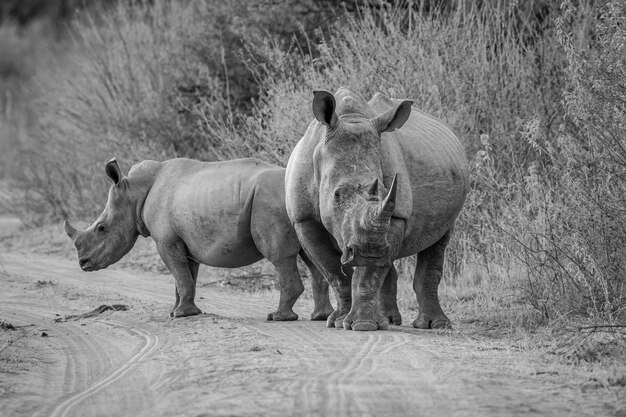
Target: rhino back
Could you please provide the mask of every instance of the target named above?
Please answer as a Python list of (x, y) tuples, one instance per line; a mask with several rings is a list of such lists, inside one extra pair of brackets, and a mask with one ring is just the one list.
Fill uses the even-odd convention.
[(251, 158), (223, 162), (202, 162), (185, 159), (176, 159), (165, 162), (146, 201), (147, 208), (143, 211), (151, 218), (147, 222), (155, 240), (169, 240), (182, 239), (186, 244), (193, 258), (204, 264), (221, 267), (238, 267), (258, 261), (263, 257), (255, 245), (252, 236), (250, 223), (257, 175), (275, 166)]
[[(402, 128), (395, 131), (382, 134), (383, 147), (382, 164), (385, 185), (390, 181), (394, 173), (398, 172), (399, 184), (397, 203), (393, 215), (406, 220), (403, 248), (406, 254), (414, 253), (432, 245), (451, 229), (463, 205), (469, 186), (468, 172), (469, 168), (464, 148), (453, 130), (440, 120), (413, 107), (409, 118)], [(390, 99), (378, 93), (369, 103), (376, 114), (380, 114), (398, 105), (402, 100)]]

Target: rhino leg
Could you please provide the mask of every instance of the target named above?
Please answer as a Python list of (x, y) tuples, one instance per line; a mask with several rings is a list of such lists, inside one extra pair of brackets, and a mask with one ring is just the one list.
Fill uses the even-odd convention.
[(343, 326), (345, 330), (366, 331), (384, 330), (388, 329), (389, 321), (381, 312), (380, 299), (380, 290), (384, 279), (388, 274), (389, 266), (383, 267), (356, 267), (354, 272), (352, 286), (353, 301), (352, 308), (347, 316), (343, 319)]
[(185, 245), (182, 241), (177, 241), (169, 244), (161, 244), (157, 243), (157, 249), (165, 264), (173, 275), (175, 279), (176, 297), (176, 304), (174, 308), (170, 313), (170, 317), (181, 317), (199, 314), (201, 313), (200, 309), (194, 304), (195, 294), (195, 288), (197, 273), (197, 267), (189, 262), (195, 262), (188, 259), (187, 249)]
[(270, 260), (273, 264), (278, 275), (280, 290), (280, 296), (278, 310), (267, 315), (267, 320), (274, 321), (290, 321), (298, 319), (298, 315), (292, 310), (295, 303), (304, 290), (300, 275), (297, 268), (295, 256), (274, 261)]
[(302, 222), (297, 222), (294, 226), (301, 244), (306, 254), (318, 270), (330, 284), (335, 293), (337, 302), (337, 308), (327, 317), (327, 327), (342, 328), (343, 320), (350, 310), (352, 299), (351, 289), (352, 273), (352, 268), (346, 268), (342, 271), (340, 258), (341, 254), (334, 250), (332, 243), (329, 238), (329, 234), (321, 224), (313, 220), (309, 220)]
[(402, 321), (401, 315), (398, 308), (397, 301), (397, 281), (398, 277), (397, 272), (393, 264), (392, 264), (384, 280), (380, 291), (381, 305), (383, 311), (383, 315), (388, 319), (390, 324), (401, 325)]
[(312, 291), (314, 302), (314, 309), (311, 315), (311, 321), (320, 321), (325, 320), (333, 313), (333, 308), (329, 298), (329, 283), (315, 266), (305, 253), (301, 250), (300, 255), (311, 273), (311, 278)]
[[(188, 263), (190, 272), (193, 279), (194, 285), (194, 289), (197, 282), (197, 277), (199, 269), (199, 263), (188, 258)], [(180, 301), (180, 298), (178, 290), (177, 285), (175, 285), (175, 303), (170, 313), (170, 317), (174, 317), (174, 312), (178, 306)]]
[(444, 252), (450, 238), (450, 232), (447, 232), (437, 243), (417, 254), (417, 260), (413, 286), (415, 291), (419, 308), (419, 314), (417, 319), (412, 323), (413, 327), (423, 329), (448, 328), (452, 327), (450, 321), (441, 308), (438, 297), (438, 286), (441, 280), (444, 261)]

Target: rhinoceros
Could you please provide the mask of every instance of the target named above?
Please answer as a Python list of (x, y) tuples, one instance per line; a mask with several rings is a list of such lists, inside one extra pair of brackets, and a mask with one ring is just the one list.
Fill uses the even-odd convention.
[(312, 106), (315, 118), (290, 155), (285, 179), (287, 212), (304, 250), (333, 287), (337, 298), (337, 309), (328, 317), (327, 326), (356, 330), (375, 330), (388, 328), (389, 323), (401, 325), (402, 320), (396, 302), (397, 276), (393, 260), (418, 254), (413, 284), (419, 308), (419, 314), (412, 324), (416, 328), (442, 328), (450, 326), (450, 321), (439, 304), (438, 287), (441, 280), (445, 250), (468, 191), (468, 163), (464, 149), (457, 136), (446, 124), (413, 107), (411, 101), (394, 99), (377, 92), (369, 102), (342, 86), (335, 95), (325, 91), (315, 91)]
[(315, 307), (311, 316), (312, 320), (324, 320), (333, 310), (328, 297), (328, 283), (303, 252), (287, 216), (284, 201), (284, 169), (253, 158), (219, 162), (204, 162), (180, 158), (162, 162), (144, 161), (132, 167), (127, 177), (123, 176), (115, 159), (109, 160), (104, 171), (112, 181), (105, 209), (98, 219), (85, 230), (77, 231), (68, 221), (64, 222), (65, 231), (75, 244), (78, 254), (80, 267), (85, 271), (96, 271), (115, 263), (131, 250), (139, 235), (153, 238), (159, 254), (175, 279), (175, 304), (169, 316), (178, 317), (200, 314), (200, 310), (194, 303), (196, 283), (199, 264), (229, 268), (241, 267), (266, 258), (273, 264), (279, 277), (280, 297), (277, 311), (268, 314), (268, 320), (281, 321), (298, 319), (292, 307), (304, 289), (297, 267), (297, 257), (299, 253), (311, 272)]

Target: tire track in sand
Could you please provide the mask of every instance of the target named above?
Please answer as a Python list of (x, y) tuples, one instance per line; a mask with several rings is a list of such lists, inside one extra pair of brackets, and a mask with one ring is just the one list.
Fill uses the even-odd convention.
[[(46, 356), (43, 363), (51, 366), (44, 366), (41, 370), (42, 374), (40, 380), (42, 384), (41, 390), (45, 395), (45, 402), (53, 400), (86, 384), (90, 378), (94, 378), (106, 371), (106, 367), (112, 357), (103, 352), (98, 342), (84, 331), (66, 323), (53, 323), (54, 312), (36, 304), (26, 303), (16, 303), (9, 301), (3, 301), (3, 307), (18, 313), (21, 321), (31, 322), (48, 334), (49, 345), (42, 350)], [(82, 357), (90, 359), (89, 362), (78, 360)]]
[[(23, 345), (28, 349), (43, 347), (37, 354), (43, 358), (39, 365), (9, 378), (10, 384), (23, 376), (14, 394), (3, 397), (2, 413), (12, 416), (129, 415), (202, 415), (254, 416), (451, 415), (516, 416), (606, 415), (608, 409), (603, 401), (616, 401), (597, 391), (584, 394), (563, 377), (554, 377), (561, 386), (521, 373), (515, 361), (527, 359), (514, 353), (484, 352), (457, 335), (392, 326), (389, 331), (368, 334), (327, 329), (322, 324), (302, 320), (291, 323), (267, 323), (262, 318), (275, 304), (275, 296), (260, 297), (219, 291), (207, 291), (200, 307), (209, 313), (215, 311), (225, 329), (184, 319), (171, 326), (161, 326), (171, 301), (172, 279), (120, 269), (100, 271), (86, 281), (73, 263), (48, 257), (33, 259), (11, 254), (5, 266), (10, 272), (0, 295), (0, 310), (15, 310), (14, 319), (26, 324), (31, 320), (52, 331), (49, 338), (28, 337)], [(42, 292), (24, 291), (24, 284), (36, 280), (56, 280), (92, 302), (103, 300), (131, 300), (141, 305), (136, 318), (120, 313), (80, 322), (52, 324), (55, 308)], [(177, 342), (172, 335), (186, 336), (197, 331), (199, 335), (186, 337), (197, 355), (205, 355), (215, 346), (221, 355), (197, 362), (202, 367), (191, 377), (182, 364), (190, 350), (171, 348)], [(87, 305), (85, 299), (72, 298), (72, 305)], [(225, 340), (215, 340), (215, 334), (225, 336)], [(151, 319), (154, 314), (163, 316), (163, 320)], [(150, 356), (160, 347), (161, 356)], [(164, 365), (158, 362), (170, 354)], [(273, 356), (273, 347), (281, 350)], [(152, 395), (150, 387), (159, 391)]]
[(50, 412), (50, 417), (65, 417), (76, 406), (89, 397), (97, 394), (110, 386), (129, 372), (139, 363), (155, 351), (159, 344), (159, 338), (145, 330), (127, 326), (126, 324), (112, 320), (100, 319), (99, 321), (112, 326), (125, 329), (130, 334), (143, 340), (143, 345), (138, 352), (107, 376), (96, 381), (88, 387), (80, 392), (76, 393), (59, 404)]
[[(274, 340), (290, 340), (293, 344), (287, 353), (300, 365), (299, 371), (307, 375), (306, 379), (287, 379), (273, 384), (273, 389), (282, 393), (285, 397), (294, 399), (294, 409), (299, 410), (302, 415), (368, 415), (368, 410), (365, 403), (361, 401), (361, 396), (377, 389), (380, 382), (378, 371), (388, 365), (388, 354), (415, 339), (415, 335), (401, 332), (373, 332), (363, 333), (336, 331), (305, 321), (298, 321), (289, 323), (247, 324), (243, 326)], [(358, 383), (362, 385), (356, 389), (355, 377), (359, 378)]]
[[(52, 348), (56, 353), (50, 363), (57, 365), (56, 369), (44, 366), (42, 380), (45, 384), (42, 390), (46, 395), (44, 401), (57, 401), (56, 405), (48, 406), (44, 414), (53, 417), (63, 417), (71, 414), (82, 415), (81, 410), (75, 410), (86, 400), (102, 392), (127, 375), (159, 348), (160, 340), (158, 336), (150, 332), (113, 319), (96, 318), (92, 321), (121, 330), (131, 335), (134, 339), (139, 340), (139, 346), (131, 357), (123, 358), (119, 364), (111, 368), (111, 364), (117, 359), (113, 353), (106, 351), (98, 340), (73, 324), (65, 323), (53, 323), (58, 330), (50, 330), (51, 334), (65, 332), (64, 336), (54, 337), (61, 345)], [(35, 304), (23, 302), (3, 301), (3, 308), (17, 312), (22, 322), (35, 322), (38, 327), (53, 328), (51, 321), (55, 314), (51, 309)], [(62, 392), (49, 390), (48, 386), (62, 387)], [(41, 414), (47, 405), (43, 404), (44, 408), (37, 411), (35, 415)], [(142, 400), (135, 395), (133, 399)], [(118, 356), (124, 352), (115, 352)], [(126, 400), (118, 397), (118, 401)]]

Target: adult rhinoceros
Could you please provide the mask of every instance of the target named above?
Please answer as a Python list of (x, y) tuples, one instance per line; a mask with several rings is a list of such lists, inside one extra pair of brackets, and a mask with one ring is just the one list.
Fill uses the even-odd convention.
[(291, 309), (303, 290), (295, 259), (299, 253), (311, 271), (315, 306), (311, 319), (324, 320), (333, 311), (328, 296), (328, 284), (303, 252), (287, 216), (284, 203), (284, 169), (255, 159), (250, 158), (223, 162), (203, 162), (187, 159), (174, 159), (162, 162), (146, 161), (133, 166), (127, 177), (123, 177), (115, 158), (108, 162), (105, 171), (113, 182), (105, 209), (99, 218), (84, 231), (78, 231), (66, 221), (64, 225), (67, 234), (73, 240), (77, 250), (81, 268), (86, 271), (93, 271), (107, 267), (116, 262), (132, 249), (139, 235), (152, 236), (162, 259), (175, 278), (175, 304), (170, 315), (176, 317), (199, 314), (200, 310), (194, 303), (196, 282), (199, 264), (231, 268), (249, 265), (265, 257), (273, 264), (279, 276), (280, 296), (278, 311), (268, 314), (268, 320), (295, 320), (299, 317)]
[(444, 252), (468, 190), (468, 165), (464, 149), (453, 131), (440, 120), (411, 107), (413, 102), (391, 99), (378, 92), (368, 103), (348, 89), (342, 88), (334, 95), (324, 91), (315, 91), (312, 107), (315, 118), (291, 154), (285, 179), (287, 211), (305, 251), (329, 281), (336, 292), (338, 307), (328, 318), (327, 326), (358, 330), (386, 329), (389, 323), (400, 324), (401, 320), (396, 301), (397, 275), (392, 263), (395, 259), (417, 254), (417, 262), (413, 285), (419, 306), (419, 315), (412, 325), (417, 328), (440, 328), (450, 326), (450, 321), (439, 306), (438, 287), (442, 275)]

